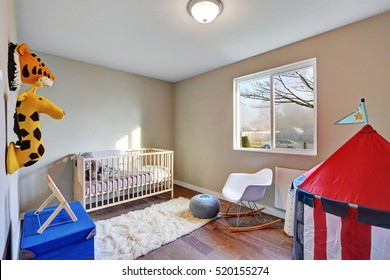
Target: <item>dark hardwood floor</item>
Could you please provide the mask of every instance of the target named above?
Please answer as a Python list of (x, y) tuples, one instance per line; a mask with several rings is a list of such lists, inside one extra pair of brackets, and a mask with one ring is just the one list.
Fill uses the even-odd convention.
[[(293, 243), (292, 239), (284, 233), (283, 227), (284, 227), (283, 221), (276, 224), (266, 229), (247, 232), (229, 232), (228, 227), (234, 221), (224, 218), (219, 218), (194, 231), (139, 258), (141, 260), (237, 260), (287, 260), (291, 259)], [(111, 218), (128, 212), (145, 208), (153, 204), (163, 202), (170, 199), (170, 194), (163, 194), (96, 211), (89, 213), (91, 217), (94, 221)], [(175, 185), (175, 197), (183, 197), (190, 198), (198, 193), (197, 192)], [(226, 210), (229, 204), (228, 202), (221, 200), (221, 211)], [(265, 214), (266, 219), (271, 217)]]

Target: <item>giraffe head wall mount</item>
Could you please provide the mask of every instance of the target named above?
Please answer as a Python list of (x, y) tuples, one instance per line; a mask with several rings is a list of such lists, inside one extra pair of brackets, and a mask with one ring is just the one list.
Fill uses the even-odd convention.
[(63, 110), (46, 98), (36, 93), (36, 88), (44, 86), (38, 81), (35, 85), (19, 95), (16, 104), (16, 111), (14, 117), (14, 130), (18, 137), (17, 143), (11, 142), (7, 150), (7, 157), (6, 161), (7, 165), (7, 173), (12, 174), (21, 167), (31, 166), (41, 159), (45, 151), (43, 142), (39, 116), (39, 114), (44, 113), (55, 119), (62, 119), (65, 114)]

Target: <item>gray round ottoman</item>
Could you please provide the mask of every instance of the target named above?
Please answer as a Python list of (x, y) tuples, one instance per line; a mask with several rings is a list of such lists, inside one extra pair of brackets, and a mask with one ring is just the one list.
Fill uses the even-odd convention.
[(217, 216), (220, 210), (220, 202), (218, 198), (214, 196), (207, 194), (198, 194), (191, 198), (189, 207), (192, 214), (192, 215), (196, 217), (205, 219), (209, 219), (213, 218)]

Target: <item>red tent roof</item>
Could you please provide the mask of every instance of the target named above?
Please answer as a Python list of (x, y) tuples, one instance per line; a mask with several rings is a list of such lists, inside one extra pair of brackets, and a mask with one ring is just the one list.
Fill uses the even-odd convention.
[(366, 125), (357, 133), (326, 160), (309, 171), (305, 174), (306, 179), (299, 187), (307, 192), (327, 198), (359, 205), (380, 210), (390, 211), (390, 143), (380, 135), (370, 125)]

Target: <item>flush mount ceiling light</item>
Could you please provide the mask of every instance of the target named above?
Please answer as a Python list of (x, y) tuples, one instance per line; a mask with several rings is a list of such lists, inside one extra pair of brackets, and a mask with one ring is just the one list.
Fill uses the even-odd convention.
[(190, 15), (197, 21), (204, 24), (208, 23), (212, 21), (222, 12), (223, 6), (222, 2), (219, 0), (191, 0), (188, 4), (187, 9)]

